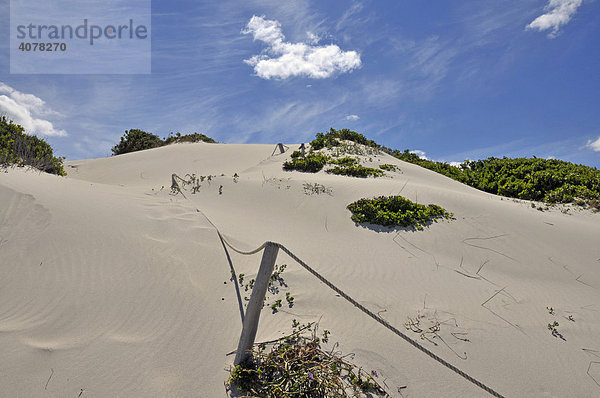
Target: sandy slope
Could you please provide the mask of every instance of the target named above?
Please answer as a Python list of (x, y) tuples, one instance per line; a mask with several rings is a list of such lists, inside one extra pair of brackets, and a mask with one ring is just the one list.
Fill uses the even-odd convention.
[[(400, 165), (401, 171), (376, 179), (357, 179), (335, 175), (285, 172), (280, 168), (288, 153), (271, 157), (274, 145), (181, 144), (112, 158), (75, 161), (68, 164), (69, 178), (15, 170), (0, 174), (0, 345), (4, 360), (0, 362), (0, 397), (75, 397), (84, 389), (82, 397), (182, 396), (225, 397), (223, 382), (242, 326), (236, 287), (230, 280), (230, 264), (248, 280), (256, 274), (261, 254), (245, 257), (224, 249), (206, 215), (234, 244), (250, 250), (267, 240), (280, 242), (369, 309), (403, 330), (408, 317), (418, 318), (424, 330), (440, 321), (438, 336), (420, 340), (417, 332), (405, 331), (429, 349), (506, 396), (591, 397), (600, 395), (600, 215), (583, 212), (537, 211), (527, 202), (520, 203), (483, 193), (416, 166), (382, 155), (371, 160)], [(277, 263), (289, 265), (283, 275), (288, 286), (278, 294), (285, 306), (276, 314), (264, 308), (257, 341), (275, 338), (290, 328), (291, 319), (321, 322), (344, 352), (356, 352), (355, 362), (368, 369), (376, 369), (393, 392), (401, 385), (404, 396), (487, 396), (481, 390), (435, 362), (353, 307), (281, 253)], [(355, 226), (344, 206), (358, 198), (400, 193), (421, 203), (436, 203), (455, 213), (456, 220), (431, 225), (422, 232)], [(171, 173), (217, 175), (196, 194), (171, 196), (169, 190)], [(315, 181), (332, 189), (332, 195), (305, 195), (303, 183)], [(551, 335), (546, 325), (556, 320), (564, 340)], [(285, 305), (285, 291), (296, 297), (293, 309)], [(250, 294), (241, 288), (241, 300)]]

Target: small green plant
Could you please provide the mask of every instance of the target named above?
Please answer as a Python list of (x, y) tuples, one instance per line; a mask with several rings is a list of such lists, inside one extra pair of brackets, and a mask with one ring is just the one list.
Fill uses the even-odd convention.
[(236, 183), (237, 183), (239, 179), (239, 175), (236, 173), (234, 173), (233, 178), (233, 182)]
[(294, 304), (294, 298), (295, 297), (291, 296), (290, 292), (286, 292), (286, 300), (288, 304), (289, 308), (292, 308)]
[(219, 195), (222, 195), (223, 186), (221, 184), (219, 187)]
[(288, 397), (292, 398), (355, 397), (385, 397), (390, 396), (376, 380), (379, 376), (376, 371), (367, 372), (348, 361), (348, 356), (336, 350), (323, 350), (320, 344), (328, 342), (330, 331), (324, 331), (322, 337), (318, 336), (317, 329), (313, 323), (302, 325), (294, 319), (292, 323), (293, 328), (290, 334), (270, 344), (256, 344), (251, 350), (251, 360), (231, 368), (228, 386), (236, 386), (244, 396), (271, 398)]
[(548, 313), (552, 315), (554, 315), (555, 312), (553, 308), (551, 307), (547, 307)]
[(575, 322), (575, 320), (573, 316), (571, 315), (570, 314), (567, 318), (569, 321), (574, 322)]
[(401, 196), (382, 196), (372, 199), (361, 199), (346, 206), (352, 213), (352, 220), (358, 223), (368, 223), (392, 227), (398, 226), (403, 227), (413, 227), (420, 230), (429, 223), (442, 219), (451, 219), (454, 215), (437, 205), (431, 204), (427, 206), (415, 203)]
[(270, 307), (271, 308), (273, 313), (274, 313), (278, 312), (278, 308), (281, 308), (282, 306), (282, 301), (281, 299), (277, 299)]
[(558, 331), (559, 323), (556, 321), (552, 322), (554, 323), (549, 323), (547, 326), (553, 336), (559, 336), (560, 334)]

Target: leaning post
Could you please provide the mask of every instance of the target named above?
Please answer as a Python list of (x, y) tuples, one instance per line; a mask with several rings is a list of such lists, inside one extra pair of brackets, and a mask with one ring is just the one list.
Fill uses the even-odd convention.
[(234, 365), (237, 365), (247, 360), (249, 356), (249, 351), (252, 347), (254, 343), (257, 331), (261, 311), (271, 275), (273, 271), (279, 248), (274, 242), (267, 242), (264, 251), (257, 277), (251, 295), (244, 318), (242, 331), (238, 345)]

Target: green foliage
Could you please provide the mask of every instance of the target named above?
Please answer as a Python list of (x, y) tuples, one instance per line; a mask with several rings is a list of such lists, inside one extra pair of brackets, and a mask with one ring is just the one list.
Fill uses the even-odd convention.
[(444, 163), (421, 159), (417, 155), (404, 151), (391, 151), (392, 155), (402, 160), (419, 165), (481, 190), (498, 195), (527, 200), (543, 201), (549, 203), (570, 203), (578, 199), (584, 199), (591, 207), (591, 201), (600, 199), (600, 173), (598, 169), (555, 159), (523, 158), (496, 158), (492, 157), (485, 160), (471, 161), (465, 161), (458, 167)]
[(157, 135), (137, 129), (132, 129), (125, 131), (125, 134), (121, 138), (119, 143), (111, 148), (114, 155), (118, 155), (148, 149), (159, 147), (164, 145), (164, 142)]
[(386, 171), (393, 172), (399, 171), (399, 169), (396, 165), (388, 164), (382, 164), (378, 166), (380, 167), (379, 168)]
[(200, 142), (217, 143), (213, 139), (203, 134), (197, 133), (182, 135), (178, 132), (174, 136), (171, 132), (168, 137), (163, 140), (154, 134), (137, 129), (129, 129), (121, 138), (119, 144), (112, 147), (113, 155), (117, 155), (132, 152), (160, 147), (174, 143), (187, 142)]
[(188, 142), (194, 143), (199, 142), (216, 143), (215, 140), (203, 134), (195, 132), (192, 134), (187, 134), (183, 135), (178, 132), (176, 134), (170, 133), (169, 136), (164, 139), (164, 145), (167, 145), (175, 143)]
[(334, 159), (328, 162), (331, 164), (340, 165), (338, 166), (346, 167), (350, 167), (358, 164), (358, 159), (357, 159), (350, 157), (344, 157), (342, 158)]
[(52, 147), (43, 139), (24, 133), (24, 128), (8, 120), (5, 115), (0, 118), (0, 166), (18, 165), (19, 166), (30, 166), (42, 171), (63, 176), (66, 175), (63, 166), (64, 157), (54, 157)]
[(407, 227), (414, 227), (421, 230), (427, 224), (440, 218), (450, 219), (454, 216), (441, 207), (433, 204), (423, 205), (415, 203), (401, 196), (391, 196), (389, 197), (381, 196), (373, 199), (361, 199), (346, 206), (352, 213), (352, 220), (358, 223), (368, 223), (392, 227), (396, 226)]
[(312, 323), (301, 325), (294, 319), (292, 333), (272, 343), (255, 345), (251, 350), (252, 360), (236, 366), (232, 369), (228, 383), (237, 387), (244, 396), (275, 398), (283, 397), (300, 398), (389, 396), (375, 379), (378, 375), (376, 371), (366, 372), (346, 360), (348, 356), (334, 350), (322, 350), (321, 343), (327, 341), (330, 333), (326, 329), (320, 337)]
[(311, 152), (305, 156), (300, 156), (294, 157), (289, 161), (284, 162), (283, 167), (286, 170), (296, 170), (298, 171), (315, 173), (319, 171), (324, 167), (328, 160), (328, 158), (325, 154)]
[(331, 127), (329, 133), (317, 133), (315, 139), (310, 144), (312, 150), (318, 150), (325, 147), (330, 148), (340, 146), (340, 140), (347, 140), (375, 148), (381, 147), (376, 142), (369, 140), (362, 134), (346, 129), (336, 130)]
[(383, 171), (378, 169), (370, 168), (357, 164), (345, 167), (337, 166), (333, 168), (326, 170), (327, 174), (328, 173), (339, 175), (343, 175), (355, 177), (361, 177), (365, 178), (369, 176), (377, 177), (385, 175)]

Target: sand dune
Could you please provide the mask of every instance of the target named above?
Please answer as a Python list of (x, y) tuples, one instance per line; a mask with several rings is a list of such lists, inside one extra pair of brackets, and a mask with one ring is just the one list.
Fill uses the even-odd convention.
[[(223, 385), (241, 329), (241, 315), (235, 285), (230, 280), (231, 266), (248, 280), (256, 274), (261, 255), (242, 256), (223, 247), (211, 222), (234, 244), (243, 249), (253, 249), (267, 240), (280, 242), (371, 311), (375, 312), (441, 357), (506, 396), (600, 397), (600, 216), (585, 211), (535, 210), (530, 204), (483, 193), (442, 176), (382, 154), (371, 161), (398, 165), (402, 171), (371, 179), (283, 171), (281, 165), (291, 152), (272, 156), (273, 145), (181, 144), (109, 158), (67, 162), (68, 178), (15, 169), (0, 174), (0, 346), (4, 359), (0, 365), (0, 397), (76, 397), (83, 390), (82, 397), (210, 397), (227, 396)], [(264, 308), (256, 341), (274, 339), (290, 329), (291, 320), (320, 321), (345, 352), (355, 352), (355, 362), (367, 369), (375, 369), (393, 393), (411, 396), (480, 397), (487, 393), (421, 353), (338, 296), (281, 252), (276, 264), (287, 264), (280, 299), (287, 290), (296, 298), (292, 309), (285, 304), (277, 314)], [(455, 214), (455, 220), (436, 223), (422, 231), (356, 226), (345, 206), (362, 197), (398, 194), (421, 203), (437, 203)], [(171, 195), (171, 173), (217, 176), (204, 183), (197, 194)], [(439, 321), (438, 336), (418, 334), (404, 328), (408, 316), (426, 329)], [(304, 183), (318, 183), (331, 188), (332, 194), (306, 195)], [(552, 336), (546, 325), (556, 320), (561, 337)], [(250, 294), (241, 288), (241, 301)]]

